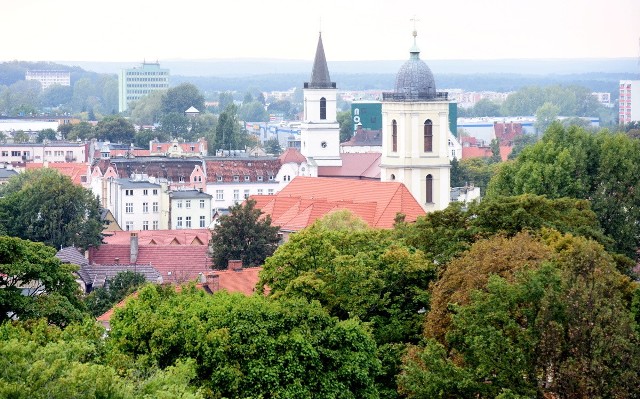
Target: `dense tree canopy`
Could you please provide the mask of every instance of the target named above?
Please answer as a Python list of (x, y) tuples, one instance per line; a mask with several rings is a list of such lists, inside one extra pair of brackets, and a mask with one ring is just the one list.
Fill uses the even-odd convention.
[(229, 260), (242, 260), (243, 266), (259, 266), (276, 250), (279, 239), (278, 234), (279, 228), (271, 225), (271, 219), (269, 215), (261, 218), (262, 212), (255, 207), (255, 200), (248, 200), (243, 204), (236, 204), (229, 208), (229, 214), (220, 217), (218, 226), (213, 230), (210, 245), (214, 269), (226, 269)]
[(101, 315), (111, 308), (146, 282), (144, 275), (128, 270), (126, 270), (118, 273), (115, 277), (106, 280), (104, 286), (93, 290), (90, 294), (85, 297), (84, 301), (88, 310), (92, 316), (97, 317)]
[(86, 249), (91, 246), (99, 246), (102, 241), (103, 222), (100, 217), (99, 201), (92, 192), (73, 183), (69, 177), (62, 175), (53, 169), (38, 169), (27, 171), (11, 178), (8, 183), (1, 188), (0, 209), (0, 227), (8, 235), (41, 242), (56, 248), (71, 246)]
[(107, 140), (111, 142), (128, 144), (133, 143), (136, 131), (132, 123), (123, 117), (114, 115), (106, 117), (97, 123), (96, 128), (96, 137), (100, 140)]
[(589, 200), (605, 233), (614, 239), (614, 249), (630, 257), (635, 257), (640, 241), (640, 226), (637, 222), (640, 217), (640, 192), (628, 188), (638, 186), (640, 177), (640, 142), (622, 134), (611, 134), (605, 130), (594, 134), (576, 126), (566, 128), (556, 122), (547, 131), (540, 141), (524, 150), (515, 161), (504, 164), (491, 182), (488, 191), (488, 196), (503, 195), (516, 195), (526, 193), (543, 194), (550, 198), (570, 197)]
[(65, 325), (72, 321), (81, 319), (84, 315), (84, 307), (80, 299), (78, 286), (72, 273), (76, 266), (61, 263), (55, 256), (56, 250), (43, 244), (6, 236), (0, 236), (0, 324), (11, 318), (18, 318), (22, 320), (44, 318), (50, 323), (61, 325)]
[(378, 398), (373, 380), (380, 368), (374, 341), (360, 322), (356, 320), (341, 321), (331, 316), (318, 304), (300, 300), (272, 301), (260, 296), (246, 297), (242, 295), (220, 292), (210, 295), (201, 290), (184, 287), (179, 294), (172, 287), (148, 286), (139, 292), (138, 299), (130, 301), (124, 309), (117, 310), (111, 322), (112, 327), (110, 338), (114, 349), (128, 357), (142, 367), (157, 366), (164, 368), (186, 359), (194, 359), (196, 363), (196, 383), (201, 386), (213, 397), (352, 398)]
[(203, 112), (205, 108), (204, 101), (204, 97), (197, 87), (190, 83), (183, 83), (167, 90), (161, 101), (163, 114), (176, 113), (184, 115), (184, 112), (193, 106), (199, 111)]

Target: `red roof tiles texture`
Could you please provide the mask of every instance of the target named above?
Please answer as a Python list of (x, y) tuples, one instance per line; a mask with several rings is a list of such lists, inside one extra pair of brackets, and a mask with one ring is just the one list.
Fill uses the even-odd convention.
[(318, 167), (318, 177), (339, 177), (365, 179), (380, 179), (380, 163), (381, 153), (341, 153), (342, 166), (330, 166)]
[(410, 222), (425, 214), (423, 209), (402, 183), (344, 179), (303, 177), (295, 177), (282, 191), (275, 195), (265, 196), (251, 196), (256, 202), (256, 207), (271, 217), (272, 223), (287, 231), (298, 231), (310, 225), (317, 219), (334, 210), (341, 209), (347, 209), (363, 219), (369, 226), (379, 228), (392, 228), (396, 214), (400, 212), (406, 215), (406, 220)]
[(300, 153), (300, 151), (295, 148), (289, 147), (278, 157), (282, 164), (293, 163), (300, 164), (308, 160)]
[(25, 169), (29, 170), (45, 168), (56, 169), (61, 174), (70, 177), (74, 184), (80, 185), (87, 184), (88, 181), (87, 176), (90, 174), (89, 163), (47, 163), (47, 165), (40, 163), (34, 163), (30, 162), (25, 164)]

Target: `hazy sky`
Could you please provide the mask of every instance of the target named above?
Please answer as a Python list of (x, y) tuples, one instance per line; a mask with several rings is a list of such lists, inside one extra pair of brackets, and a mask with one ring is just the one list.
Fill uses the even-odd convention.
[(144, 0), (2, 0), (0, 30), (0, 61), (18, 60), (37, 61), (129, 61), (183, 59), (244, 58), (267, 58), (309, 60), (313, 58), (318, 32), (321, 28), (327, 58), (331, 61), (356, 60), (406, 60), (412, 42), (413, 16), (417, 18), (418, 44), (423, 59), (573, 58), (592, 57), (639, 57), (640, 0), (285, 0), (196, 0), (174, 1)]

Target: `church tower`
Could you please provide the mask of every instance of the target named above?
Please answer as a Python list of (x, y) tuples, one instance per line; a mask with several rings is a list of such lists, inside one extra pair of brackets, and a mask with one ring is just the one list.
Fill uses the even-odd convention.
[(324, 51), (321, 34), (320, 34), (314, 61), (310, 82), (305, 82), (303, 91), (304, 99), (304, 115), (301, 127), (301, 153), (311, 162), (319, 166), (342, 166), (340, 155), (340, 140), (339, 125), (337, 121), (337, 91), (335, 82), (331, 82)]
[(382, 111), (383, 137), (381, 164), (381, 181), (400, 181), (407, 187), (426, 212), (445, 209), (448, 205), (450, 198), (450, 165), (448, 157), (448, 138), (450, 133), (448, 124), (449, 104), (446, 92), (436, 92), (435, 80), (431, 71), (424, 61), (420, 60), (416, 40), (417, 32), (413, 31), (414, 44), (410, 51), (410, 58), (402, 66), (397, 74), (394, 93), (383, 93)]

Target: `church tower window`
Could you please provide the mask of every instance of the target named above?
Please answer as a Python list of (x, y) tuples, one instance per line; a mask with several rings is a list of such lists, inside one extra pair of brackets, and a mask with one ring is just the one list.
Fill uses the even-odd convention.
[(393, 152), (397, 152), (397, 124), (396, 120), (393, 120), (392, 123), (392, 150)]
[(430, 174), (426, 176), (426, 194), (425, 199), (426, 197), (426, 203), (433, 203), (433, 178), (431, 174)]
[(320, 118), (321, 120), (325, 120), (327, 119), (326, 114), (326, 98), (322, 97), (320, 100)]
[(426, 120), (424, 124), (424, 152), (432, 152), (433, 150), (433, 129), (432, 121), (430, 120)]

